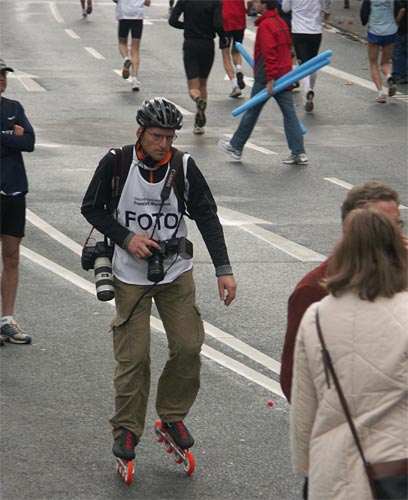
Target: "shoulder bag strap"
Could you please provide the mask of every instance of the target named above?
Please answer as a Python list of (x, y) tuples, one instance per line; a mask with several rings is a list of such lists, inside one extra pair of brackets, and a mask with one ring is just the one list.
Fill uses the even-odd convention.
[[(316, 311), (316, 322), (317, 330), (322, 349), (323, 360), (325, 367), (326, 377), (328, 381), (327, 370), (328, 370), (332, 376), (333, 380), (335, 386), (344, 412), (353, 436), (355, 442), (363, 462), (367, 471), (368, 463), (365, 458), (365, 457), (356, 429), (354, 425), (348, 405), (338, 379), (329, 353), (326, 347), (320, 324), (318, 308)], [(327, 385), (330, 387), (329, 380)]]

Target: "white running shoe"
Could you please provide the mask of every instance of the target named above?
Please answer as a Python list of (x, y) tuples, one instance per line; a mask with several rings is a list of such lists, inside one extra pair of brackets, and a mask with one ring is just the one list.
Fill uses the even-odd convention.
[(291, 153), (291, 155), (287, 158), (281, 161), (286, 164), (296, 164), (300, 165), (308, 163), (308, 159), (305, 153), (295, 154), (297, 153)]
[(138, 77), (133, 77), (131, 84), (132, 84), (132, 91), (139, 91), (141, 83), (140, 82), (137, 78)]
[(228, 154), (233, 159), (237, 161), (241, 161), (242, 151), (236, 149), (231, 145), (229, 141), (219, 140), (218, 143), (218, 147), (224, 152)]
[(242, 93), (239, 87), (240, 86), (235, 86), (237, 87), (234, 87), (229, 95), (229, 97), (234, 98), (236, 98), (242, 95)]

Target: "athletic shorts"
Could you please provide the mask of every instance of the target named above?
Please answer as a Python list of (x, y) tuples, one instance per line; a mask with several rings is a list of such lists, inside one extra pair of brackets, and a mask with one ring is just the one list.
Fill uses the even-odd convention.
[(391, 44), (395, 44), (397, 41), (397, 33), (390, 35), (386, 35), (382, 36), (380, 35), (376, 35), (368, 31), (367, 36), (367, 42), (369, 42), (383, 47)]
[(184, 40), (183, 49), (183, 55), (185, 71), (188, 80), (199, 78), (206, 79), (208, 77), (214, 61), (214, 43), (213, 39), (200, 39), (188, 38)]
[(17, 237), (24, 237), (25, 233), (26, 209), (26, 197), (23, 195), (10, 196), (0, 195), (1, 200), (0, 217), (1, 222), (0, 235), (7, 235)]
[(131, 34), (131, 37), (135, 39), (141, 39), (143, 28), (143, 19), (125, 19), (119, 20), (118, 31), (118, 38), (127, 38), (130, 30)]
[(228, 41), (228, 45), (225, 45), (221, 39), (220, 37), (219, 42), (219, 48), (221, 49), (226, 48), (231, 46), (231, 42), (237, 42), (242, 43), (242, 42), (244, 38), (244, 31), (246, 30), (231, 30), (233, 31), (229, 31), (225, 32), (225, 37)]

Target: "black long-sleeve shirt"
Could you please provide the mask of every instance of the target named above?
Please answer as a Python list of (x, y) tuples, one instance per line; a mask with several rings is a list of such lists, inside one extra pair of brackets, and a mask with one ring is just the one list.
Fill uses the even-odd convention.
[[(184, 213), (184, 206), (189, 215), (196, 223), (208, 250), (216, 271), (217, 276), (232, 274), (230, 263), (227, 251), (222, 227), (217, 214), (217, 207), (209, 187), (201, 172), (190, 156), (187, 165), (187, 174), (185, 180), (182, 167), (176, 177), (175, 186), (176, 194), (179, 201), (179, 211)], [(81, 212), (91, 225), (122, 248), (126, 248), (133, 233), (127, 228), (121, 225), (115, 218), (115, 202), (113, 194), (113, 178), (122, 169), (120, 184), (124, 185), (126, 181), (132, 161), (134, 146), (124, 146), (123, 151), (123, 164), (121, 155), (118, 151), (110, 150), (101, 160), (84, 197)], [(154, 177), (152, 182), (158, 182), (163, 179), (163, 172), (167, 171), (167, 164), (153, 171)], [(115, 168), (115, 160), (120, 166)], [(172, 148), (173, 154), (176, 149)]]
[[(180, 29), (184, 29), (184, 38), (209, 39), (213, 39), (217, 33), (222, 38), (226, 36), (223, 29), (222, 8), (221, 0), (178, 0), (172, 11), (169, 20), (169, 24), (174, 27)], [(182, 13), (185, 21), (178, 21)]]

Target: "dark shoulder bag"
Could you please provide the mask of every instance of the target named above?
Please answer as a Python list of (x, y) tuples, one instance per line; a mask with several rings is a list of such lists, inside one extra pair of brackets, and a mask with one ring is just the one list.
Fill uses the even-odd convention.
[(369, 464), (366, 459), (345, 398), (334, 368), (330, 355), (326, 347), (320, 324), (318, 310), (316, 310), (316, 322), (319, 339), (322, 347), (322, 353), (325, 372), (328, 387), (330, 387), (329, 374), (331, 374), (335, 386), (344, 412), (363, 463), (367, 475), (374, 500), (406, 500), (408, 497), (408, 459), (401, 459), (389, 462)]

